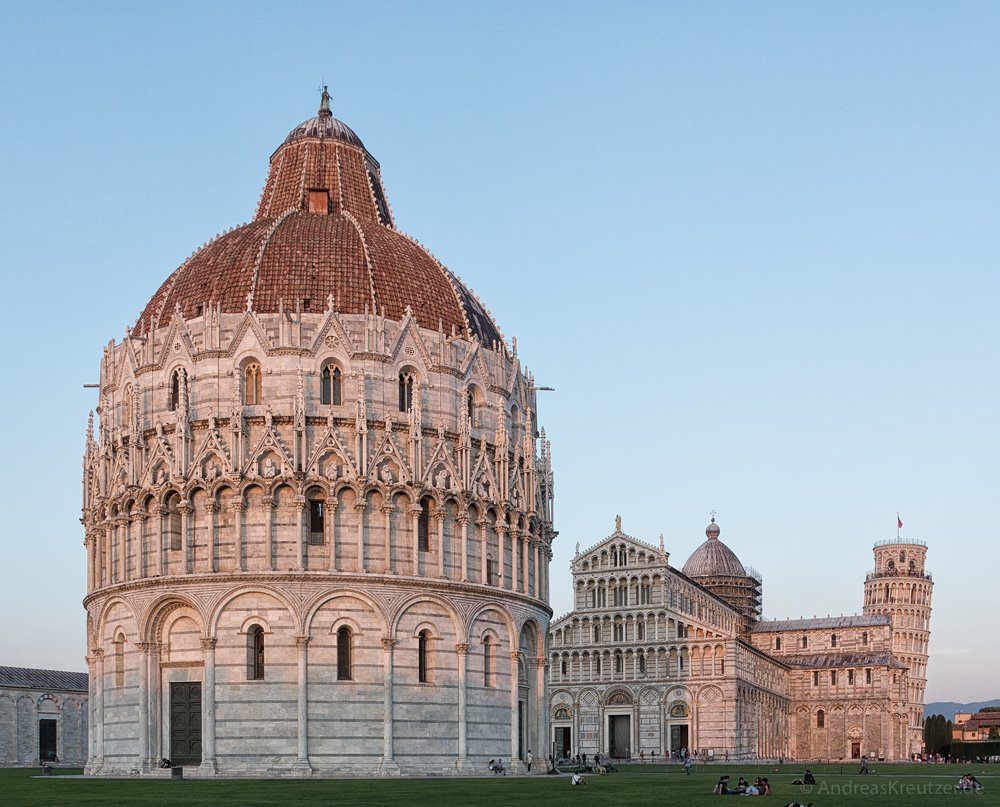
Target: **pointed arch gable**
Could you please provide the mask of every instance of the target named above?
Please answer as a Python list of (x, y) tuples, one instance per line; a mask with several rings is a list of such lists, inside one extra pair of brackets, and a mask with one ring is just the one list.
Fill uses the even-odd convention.
[[(412, 346), (415, 352), (408, 354), (404, 363), (413, 363), (419, 356), (419, 362), (422, 366), (416, 369), (426, 378), (429, 370), (435, 363), (423, 339), (416, 321), (411, 312), (408, 311), (404, 318), (389, 350), (390, 362), (396, 365), (405, 346)], [(397, 370), (402, 371), (402, 365)]]
[[(337, 355), (336, 346), (343, 346), (344, 356), (349, 360), (354, 358), (358, 351), (352, 337), (335, 308), (328, 305), (326, 314), (318, 329), (310, 347), (310, 352), (317, 357), (320, 367), (322, 362)], [(327, 337), (334, 337), (336, 343), (328, 350), (324, 350), (324, 345), (328, 345)]]

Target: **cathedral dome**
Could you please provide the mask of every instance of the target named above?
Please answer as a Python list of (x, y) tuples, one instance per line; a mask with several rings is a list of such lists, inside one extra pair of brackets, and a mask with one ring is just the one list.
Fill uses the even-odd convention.
[(720, 529), (713, 518), (706, 529), (707, 540), (696, 549), (684, 564), (682, 571), (687, 576), (695, 579), (705, 577), (746, 577), (746, 572), (741, 562), (732, 550), (719, 540)]
[(220, 313), (299, 311), (321, 313), (330, 307), (347, 314), (377, 313), (400, 322), (409, 310), (420, 327), (479, 340), (486, 347), (503, 344), (501, 333), (488, 311), (467, 287), (422, 246), (396, 229), (382, 183), (379, 164), (366, 149), (358, 136), (329, 112), (329, 96), (325, 91), (319, 114), (294, 128), (270, 159), (270, 168), (254, 220), (224, 233), (201, 247), (168, 277), (141, 312), (135, 329), (141, 334), (168, 324), (175, 310), (189, 320), (216, 306)]

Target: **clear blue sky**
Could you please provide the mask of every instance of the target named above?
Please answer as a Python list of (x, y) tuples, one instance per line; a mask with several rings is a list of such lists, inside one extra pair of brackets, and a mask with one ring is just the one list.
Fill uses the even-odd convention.
[(204, 240), (252, 216), (271, 153), (295, 124), (315, 113), (321, 82), (332, 87), (334, 114), (354, 128), (380, 162), (397, 221), (477, 290), (538, 380), (557, 389), (540, 400), (541, 420), (553, 442), (557, 485), (553, 607), (558, 615), (570, 609), (568, 563), (577, 542), (586, 547), (610, 533), (617, 512), (627, 533), (656, 544), (661, 531), (677, 567), (703, 539), (710, 509), (717, 509), (724, 542), (763, 574), (766, 616), (791, 617), (859, 612), (873, 541), (894, 536), (897, 508), (905, 523), (902, 536), (927, 540), (935, 582), (928, 700), (995, 698), (1000, 653), (992, 637), (997, 607), (1000, 384), (997, 303), (1000, 293), (1000, 4), (983, 2), (885, 3), (44, 3), (7, 1), (0, 33), (0, 239), (4, 461), (0, 470), (4, 570), (0, 598), (7, 636), (0, 664), (83, 669), (85, 565), (79, 514), (82, 442), (103, 344), (119, 338), (163, 279)]

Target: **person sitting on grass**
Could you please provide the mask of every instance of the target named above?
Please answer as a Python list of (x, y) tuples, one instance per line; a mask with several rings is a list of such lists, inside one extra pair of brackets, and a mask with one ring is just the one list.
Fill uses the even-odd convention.
[(977, 780), (975, 776), (969, 773), (962, 776), (956, 789), (963, 792), (972, 792), (982, 790), (982, 784)]
[(811, 770), (807, 769), (806, 768), (803, 779), (803, 784), (808, 785), (816, 785), (816, 780)]
[(722, 775), (713, 790), (713, 794), (720, 795), (724, 795), (729, 793), (728, 785), (729, 775)]
[(578, 772), (573, 772), (571, 779), (571, 785), (584, 785), (587, 783), (586, 780), (582, 774)]

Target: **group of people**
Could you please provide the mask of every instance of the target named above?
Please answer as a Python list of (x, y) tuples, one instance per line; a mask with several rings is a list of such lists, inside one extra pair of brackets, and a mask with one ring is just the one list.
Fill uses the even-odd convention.
[(957, 791), (968, 792), (973, 792), (980, 791), (984, 788), (976, 777), (970, 773), (968, 773), (962, 776), (957, 786)]
[(740, 775), (737, 783), (734, 787), (730, 787), (730, 777), (727, 775), (722, 775), (712, 792), (717, 795), (771, 795), (771, 787), (767, 778), (757, 777), (752, 785)]

